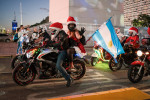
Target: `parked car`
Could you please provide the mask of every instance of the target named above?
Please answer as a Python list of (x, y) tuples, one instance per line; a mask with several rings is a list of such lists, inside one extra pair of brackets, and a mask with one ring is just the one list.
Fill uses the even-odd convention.
[(0, 41), (10, 42), (11, 36), (3, 33), (0, 33)]

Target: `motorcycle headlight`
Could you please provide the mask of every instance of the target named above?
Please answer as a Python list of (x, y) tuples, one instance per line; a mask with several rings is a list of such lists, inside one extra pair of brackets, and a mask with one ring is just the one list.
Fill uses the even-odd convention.
[(144, 53), (147, 55), (149, 55), (149, 52)]
[(143, 52), (140, 50), (138, 50), (137, 53), (138, 56), (142, 56)]
[(29, 53), (26, 53), (26, 57), (28, 58), (32, 57), (32, 53), (31, 52), (27, 52)]

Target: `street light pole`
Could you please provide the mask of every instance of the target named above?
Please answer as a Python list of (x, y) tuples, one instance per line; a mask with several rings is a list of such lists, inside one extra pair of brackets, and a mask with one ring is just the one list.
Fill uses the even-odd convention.
[(22, 20), (22, 3), (20, 1), (20, 11), (21, 21), (21, 25), (23, 25)]

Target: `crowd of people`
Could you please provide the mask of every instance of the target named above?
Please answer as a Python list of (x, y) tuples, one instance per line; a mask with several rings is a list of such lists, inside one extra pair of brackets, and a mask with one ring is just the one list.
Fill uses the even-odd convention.
[[(66, 22), (67, 22), (68, 29), (66, 33), (65, 30), (64, 32), (62, 23), (57, 22), (50, 25), (49, 28), (51, 32), (50, 33), (50, 34), (46, 32), (47, 29), (43, 27), (40, 27), (37, 32), (37, 30), (35, 27), (31, 37), (28, 36), (29, 28), (24, 28), (22, 24), (16, 31), (17, 36), (18, 34), (18, 39), (17, 41), (18, 45), (17, 54), (23, 54), (22, 49), (24, 42), (27, 43), (30, 41), (34, 41), (34, 43), (38, 43), (47, 48), (48, 47), (53, 47), (58, 49), (59, 51), (59, 53), (57, 61), (56, 66), (59, 71), (66, 80), (67, 82), (66, 86), (69, 87), (73, 81), (73, 80), (71, 77), (62, 66), (63, 60), (67, 57), (69, 57), (71, 70), (74, 71), (76, 71), (75, 67), (74, 69), (73, 59), (73, 55), (75, 52), (79, 52), (80, 54), (84, 56), (86, 55), (86, 51), (84, 47), (85, 43), (85, 38), (83, 34), (85, 32), (85, 28), (81, 28), (81, 30), (78, 30), (76, 27), (76, 21), (73, 17), (69, 16)], [(129, 30), (129, 35), (130, 35), (126, 40), (126, 37), (122, 34), (121, 33), (119, 28), (116, 28), (115, 30), (118, 37), (122, 45), (129, 42), (134, 48), (138, 48), (139, 46), (139, 42), (138, 29), (134, 27), (131, 27)], [(148, 34), (150, 34), (150, 28), (148, 28)], [(76, 46), (76, 48), (72, 48), (75, 46)]]

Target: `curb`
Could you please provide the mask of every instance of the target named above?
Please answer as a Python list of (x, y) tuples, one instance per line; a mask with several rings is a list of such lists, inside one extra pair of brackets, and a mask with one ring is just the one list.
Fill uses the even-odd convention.
[(90, 93), (78, 95), (77, 95), (70, 96), (57, 98), (49, 99), (46, 100), (150, 100), (150, 95), (139, 90), (133, 87), (129, 87), (131, 88), (127, 88), (112, 90), (102, 92)]
[(0, 55), (0, 58), (12, 58), (17, 55)]

